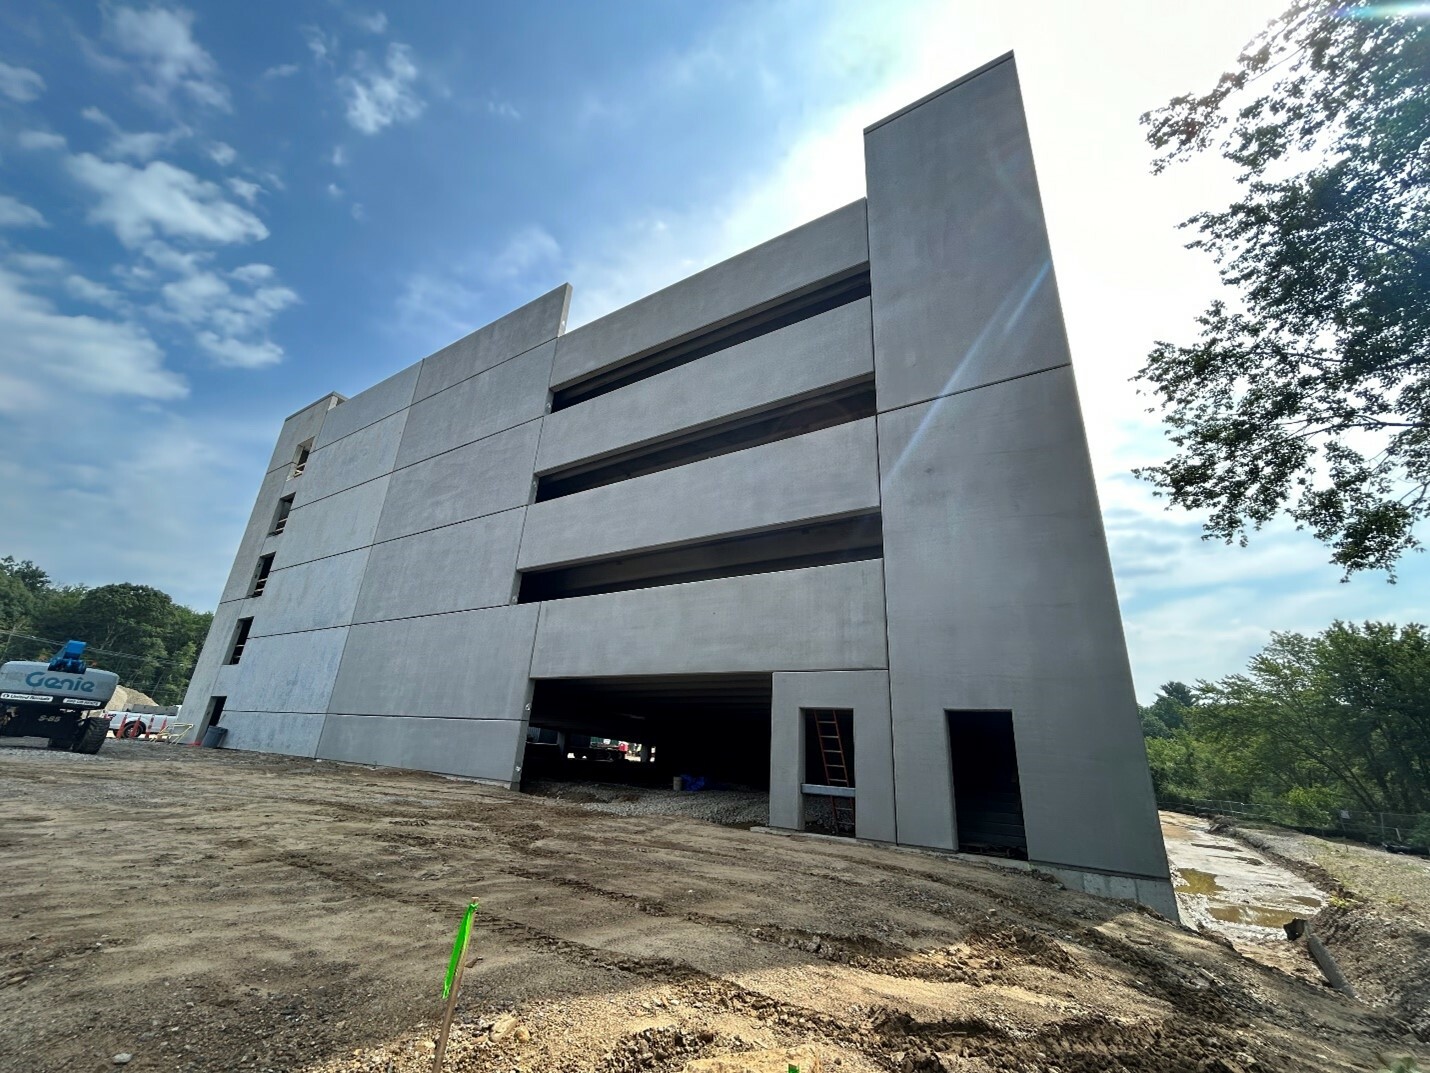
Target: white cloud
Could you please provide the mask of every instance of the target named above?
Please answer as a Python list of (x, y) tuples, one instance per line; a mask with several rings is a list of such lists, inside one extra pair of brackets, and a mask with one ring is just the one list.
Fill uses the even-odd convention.
[(369, 14), (354, 13), (350, 16), (355, 25), (366, 32), (375, 35), (380, 35), (386, 32), (388, 25), (388, 18), (384, 12), (378, 11)]
[(294, 291), (278, 282), (272, 266), (254, 263), (242, 266), (224, 276), (210, 269), (198, 269), (162, 286), (161, 293), (167, 315), (193, 329), (199, 345), (222, 365), (253, 368), (274, 364), (283, 358), (283, 349), (266, 337), (272, 319), (300, 300)]
[(99, 108), (90, 106), (84, 109), (81, 114), (85, 119), (108, 130), (112, 136), (103, 151), (104, 156), (145, 161), (151, 159), (183, 138), (188, 136), (190, 132), (186, 127), (178, 126), (167, 132), (127, 132)]
[(355, 202), (350, 206), (350, 213), (353, 219), (358, 222), (364, 222), (366, 219), (366, 211), (364, 207), (361, 203)]
[(420, 115), (425, 105), (414, 91), (419, 72), (413, 60), (411, 48), (403, 44), (391, 43), (387, 50), (385, 67), (376, 68), (360, 53), (353, 72), (338, 81), (347, 101), (346, 116), (351, 127), (365, 134), (374, 134), (395, 123), (412, 121)]
[(39, 211), (9, 195), (0, 194), (0, 227), (44, 227), (49, 225)]
[(88, 216), (91, 221), (110, 225), (123, 244), (135, 248), (157, 234), (212, 243), (238, 243), (266, 238), (268, 230), (254, 214), (226, 199), (220, 187), (163, 161), (154, 161), (141, 168), (118, 162), (107, 162), (87, 153), (71, 157), (67, 163), (71, 175), (98, 197)]
[(344, 193), (343, 189), (338, 184), (330, 182), (326, 187), (326, 191), (330, 197), (337, 199), (341, 199)]
[(37, 99), (45, 89), (45, 81), (38, 73), (27, 68), (14, 66), (0, 62), (0, 94), (18, 102), (24, 103)]
[(504, 100), (498, 100), (490, 97), (486, 102), (486, 108), (489, 113), (502, 119), (517, 121), (521, 119), (521, 113), (510, 103)]
[(231, 177), (225, 181), (232, 192), (250, 205), (255, 204), (258, 194), (262, 192), (262, 188), (259, 184), (236, 177)]
[(96, 396), (117, 395), (160, 400), (182, 398), (188, 389), (179, 375), (163, 367), (163, 353), (144, 329), (131, 323), (88, 316), (70, 316), (59, 313), (49, 301), (33, 293), (26, 279), (7, 267), (0, 267), (0, 336), (6, 343), (0, 350), (0, 412), (15, 414), (46, 405), (53, 394), (57, 372), (62, 377), (66, 393), (77, 392)]
[(77, 274), (71, 274), (64, 279), (64, 288), (73, 298), (86, 303), (117, 311), (127, 310), (130, 304), (114, 289)]
[(198, 333), (197, 338), (201, 346), (222, 366), (250, 369), (262, 368), (281, 362), (283, 354), (281, 347), (269, 340), (247, 341), (221, 336), (206, 330)]
[(62, 135), (51, 132), (35, 130), (21, 131), (17, 136), (17, 142), (21, 148), (29, 150), (63, 150), (67, 144), (66, 140)]
[(315, 26), (304, 26), (301, 31), (305, 42), (318, 65), (328, 61), (330, 54), (336, 51), (336, 41), (330, 43), (326, 35)]
[(208, 148), (209, 157), (221, 167), (225, 167), (233, 163), (237, 156), (237, 151), (231, 146), (223, 142), (217, 142)]
[(212, 57), (193, 37), (194, 13), (182, 8), (151, 7), (143, 9), (118, 6), (106, 10), (105, 35), (148, 76), (139, 86), (140, 92), (156, 103), (168, 105), (176, 94), (182, 94), (198, 104), (224, 110), (229, 110), (229, 95), (218, 76), (218, 67)]
[(330, 161), (333, 166), (340, 168), (346, 166), (348, 161), (345, 148), (340, 145), (334, 147), (330, 157)]
[(297, 73), (300, 69), (299, 65), (295, 64), (283, 64), (267, 68), (260, 77), (266, 80), (280, 79), (289, 77)]

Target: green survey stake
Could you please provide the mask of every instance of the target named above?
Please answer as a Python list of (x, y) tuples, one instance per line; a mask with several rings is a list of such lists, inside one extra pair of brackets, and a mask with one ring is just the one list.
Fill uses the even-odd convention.
[(479, 902), (474, 900), (467, 907), (458, 928), (451, 955), (444, 979), (442, 994), (444, 1000), (449, 997), (465, 947)]

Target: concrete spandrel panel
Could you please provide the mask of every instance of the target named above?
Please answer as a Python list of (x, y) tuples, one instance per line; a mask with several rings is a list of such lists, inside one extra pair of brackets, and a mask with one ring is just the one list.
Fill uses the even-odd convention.
[(315, 449), (320, 449), (337, 440), (403, 409), (411, 403), (421, 363), (417, 363), (346, 400), (328, 412), (315, 442)]
[(564, 330), (571, 294), (571, 286), (564, 284), (547, 294), (462, 338), (428, 357), (422, 362), (414, 400), (420, 400), (557, 337)]
[(304, 634), (250, 638), (238, 665), (227, 669), (238, 673), (229, 691), (226, 707), (241, 711), (303, 713), (325, 713), (342, 658), (347, 628), (314, 631)]
[(720, 579), (547, 602), (543, 606), (531, 673), (538, 678), (872, 668), (885, 667), (885, 632), (882, 576), (879, 561), (868, 561)]
[(864, 299), (721, 351), (546, 417), (537, 464), (539, 473), (695, 430), (817, 393), (822, 388), (855, 380), (873, 372), (870, 301)]
[(532, 472), (541, 421), (530, 422), (401, 469), (393, 474), (377, 535), (379, 542), (528, 504), (532, 493)]
[(278, 569), (367, 546), (372, 543), (387, 491), (389, 477), (383, 476), (292, 511), (277, 546), (273, 568)]
[(519, 605), (353, 626), (329, 709), (333, 713), (496, 719), (520, 719), (523, 714), (531, 649), (538, 611), (536, 605)]
[(823, 772), (805, 771), (805, 727), (802, 712), (808, 709), (845, 709), (853, 711), (855, 811), (856, 837), (882, 841), (895, 842), (894, 768), (887, 671), (780, 672), (772, 675), (770, 825), (798, 830), (804, 828), (802, 783), (824, 783)]
[(706, 538), (775, 528), (801, 521), (846, 516), (879, 509), (879, 490), (875, 421), (869, 418), (532, 505), (528, 510), (520, 557), (521, 569), (572, 563), (625, 551), (671, 546)]
[(361, 622), (435, 614), (509, 604), (515, 586), (517, 553), (522, 530), (523, 509), (518, 508), (376, 545), (372, 548), (355, 620)]
[(227, 730), (222, 747), (228, 749), (304, 757), (315, 757), (326, 715), (322, 714), (301, 713), (243, 712), (224, 709), (220, 725)]
[(254, 620), (251, 636), (282, 634), (347, 625), (351, 622), (369, 556), (369, 549), (364, 548), (271, 572), (261, 597), (248, 602)]
[(264, 553), (264, 545), (275, 519), (278, 501), (285, 492), (286, 470), (280, 468), (265, 475), (223, 591), (220, 599), (225, 601), (243, 598), (247, 594), (259, 556)]
[(267, 468), (270, 472), (278, 468), (291, 466), (295, 460), (299, 445), (308, 440), (315, 440), (319, 434), (327, 413), (342, 400), (342, 396), (335, 393), (330, 393), (289, 417), (283, 423)]
[(546, 410), (551, 365), (556, 345), (553, 340), (418, 402), (412, 406), (396, 464), (405, 466), (542, 416)]
[(1063, 368), (879, 416), (891, 685), (898, 779), (899, 841), (948, 848), (954, 831), (946, 708), (1012, 710), (1029, 853), (1036, 860), (1149, 876), (1165, 876), (1166, 868), (1102, 524), (1071, 369)]
[(862, 265), (869, 257), (864, 203), (859, 200), (572, 331), (559, 339), (552, 386), (556, 388), (617, 364), (626, 359), (766, 305), (779, 298)]
[(511, 788), (518, 779), (517, 769), (525, 749), (525, 722), (516, 720), (445, 719), (333, 714), (327, 717), (317, 755), (323, 759), (437, 772), (496, 783)]
[(296, 509), (392, 471), (409, 412), (404, 410), (382, 419), (327, 446), (313, 452), (302, 475), (292, 481), (289, 489), (295, 496)]
[(865, 136), (871, 274), (878, 404), (882, 411), (1065, 363), (1069, 356), (1014, 61), (1009, 58), (871, 129)]

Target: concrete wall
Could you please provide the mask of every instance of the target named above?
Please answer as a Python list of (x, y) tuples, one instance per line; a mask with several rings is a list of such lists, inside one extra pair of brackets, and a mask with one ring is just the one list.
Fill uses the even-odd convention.
[[(1012, 711), (1030, 859), (1072, 886), (1174, 910), (1017, 79), (1010, 55), (866, 131), (867, 197), (568, 333), (569, 287), (559, 287), (351, 398), (327, 395), (284, 422), (186, 702), (195, 716), (221, 694), (232, 747), (419, 768), (515, 785), (536, 680), (738, 675), (771, 675), (771, 822), (801, 826), (803, 707), (853, 709), (858, 835), (948, 850), (958, 846), (947, 709)], [(536, 503), (537, 475), (563, 476), (689, 437), (723, 435), (767, 412), (872, 379), (878, 412), (810, 432), (811, 419), (792, 417), (770, 442), (682, 464)], [(759, 546), (765, 572), (659, 585), (655, 558), (777, 528), (787, 535)], [(816, 566), (842, 553), (789, 535), (806, 524), (854, 516), (882, 522), (883, 558)], [(563, 590), (520, 586), (520, 571), (583, 565), (651, 587), (523, 604), (518, 595)], [(842, 302), (772, 330), (770, 311), (838, 292)], [(741, 340), (651, 375), (670, 347), (714, 346), (713, 339)], [(262, 597), (247, 597), (258, 556), (273, 552), (276, 564)], [(226, 663), (239, 617), (255, 620), (239, 664)], [(270, 534), (280, 497), (296, 496), (284, 533)], [(304, 475), (290, 477), (295, 451), (315, 444)]]
[(855, 833), (860, 838), (891, 842), (897, 841), (893, 744), (889, 697), (889, 674), (883, 670), (801, 673), (775, 672), (772, 683), (770, 825), (799, 830), (805, 829), (802, 784), (815, 781), (805, 769), (806, 721), (803, 714), (806, 709), (847, 709), (853, 712), (854, 735)]

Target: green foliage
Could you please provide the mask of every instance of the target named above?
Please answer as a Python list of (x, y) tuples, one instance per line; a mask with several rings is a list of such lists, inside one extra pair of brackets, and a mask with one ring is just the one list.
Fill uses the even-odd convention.
[[(1290, 824), (1315, 824), (1340, 807), (1402, 813), (1430, 813), (1430, 633), (1424, 626), (1337, 622), (1317, 636), (1277, 633), (1244, 673), (1197, 685), (1194, 703), (1181, 706), (1182, 727), (1146, 741), (1158, 796), (1247, 801), (1270, 806), (1272, 816)], [(1155, 704), (1143, 709), (1146, 728), (1149, 712), (1173, 696), (1168, 686)]]
[(1144, 736), (1150, 738), (1170, 738), (1174, 731), (1184, 728), (1186, 710), (1196, 703), (1196, 697), (1190, 686), (1175, 681), (1164, 684), (1151, 705), (1139, 707)]
[(1159, 341), (1139, 375), (1157, 397), (1177, 453), (1164, 464), (1137, 471), (1180, 507), (1210, 511), (1205, 534), (1232, 542), (1284, 512), (1332, 547), (1332, 559), (1348, 573), (1369, 568), (1391, 570), (1401, 554), (1418, 545), (1413, 527), (1430, 513), (1430, 203), (1430, 96), (1425, 91), (1430, 55), (1430, 24), (1369, 0), (1299, 0), (1240, 55), (1236, 67), (1203, 96), (1185, 95), (1144, 117), (1150, 143), (1162, 152), (1154, 171), (1201, 153), (1218, 152), (1239, 171), (1242, 196), (1225, 210), (1202, 212), (1184, 223), (1200, 235), (1189, 246), (1212, 254), (1236, 302), (1215, 301), (1202, 316), (1200, 339), (1188, 346)]
[(162, 705), (181, 702), (193, 665), (213, 617), (211, 613), (201, 614), (173, 602), (168, 595), (152, 587), (125, 583), (95, 587), (52, 585), (48, 574), (31, 562), (0, 558), (0, 629), (13, 632), (6, 637), (3, 658), (44, 658), (52, 654), (55, 644), (72, 638), (87, 641), (90, 664), (117, 671), (122, 683), (150, 695)]

